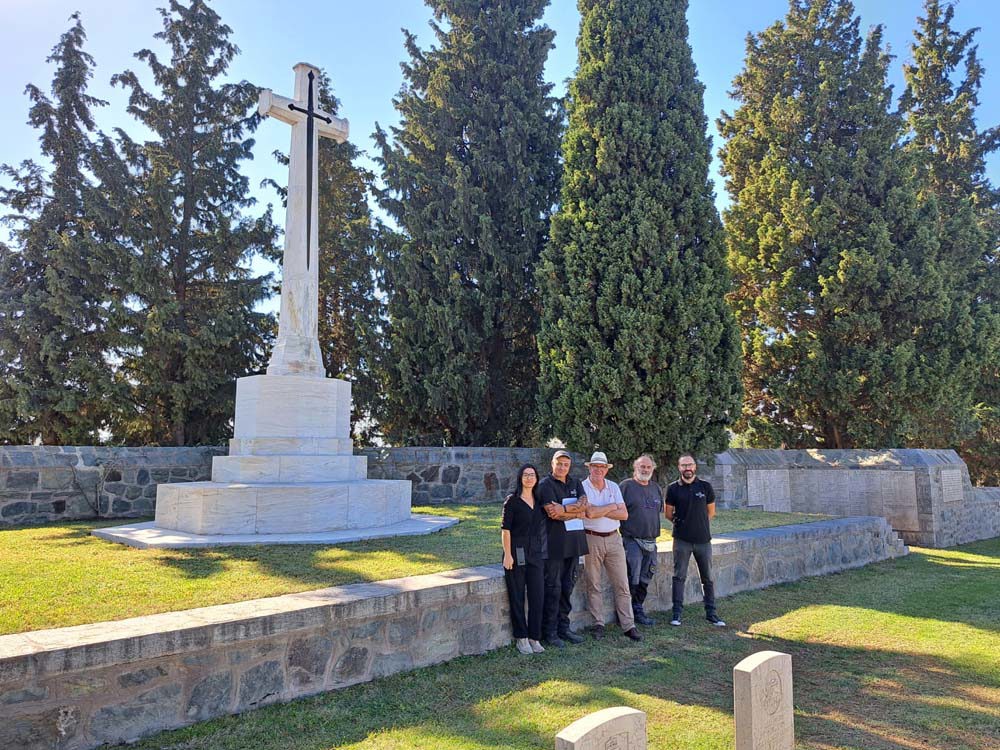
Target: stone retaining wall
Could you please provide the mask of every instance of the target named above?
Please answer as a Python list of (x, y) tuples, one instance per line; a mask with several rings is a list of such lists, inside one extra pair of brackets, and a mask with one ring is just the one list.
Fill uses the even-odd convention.
[[(966, 466), (954, 451), (908, 450), (730, 450), (701, 463), (700, 474), (714, 485), (719, 508), (755, 507), (775, 511), (793, 511), (841, 516), (882, 515), (908, 544), (942, 548), (1000, 534), (1000, 506), (976, 498), (1000, 497), (1000, 488), (991, 496), (988, 489), (972, 487)], [(111, 518), (132, 518), (153, 515), (156, 483), (209, 479), (212, 457), (225, 454), (224, 448), (121, 448), (0, 446), (0, 527), (94, 517), (98, 514)], [(449, 448), (356, 449), (367, 458), (369, 479), (408, 479), (413, 483), (412, 502), (417, 505), (497, 502), (510, 490), (518, 467), (530, 462), (546, 473), (554, 449), (461, 447)], [(574, 454), (573, 475), (585, 476), (584, 456)], [(629, 466), (615, 466), (611, 478), (628, 477)], [(671, 476), (666, 469), (660, 479)]]
[[(240, 603), (83, 626), (0, 636), (0, 748), (81, 750), (137, 738), (147, 734), (348, 685), (505, 646), (510, 640), (509, 613), (502, 569), (497, 565), (366, 584), (358, 584)], [(907, 553), (883, 518), (852, 518), (724, 535), (712, 543), (719, 596), (814, 575), (852, 568)], [(652, 611), (669, 608), (672, 555), (670, 542), (659, 544), (659, 564), (646, 606)], [(582, 586), (573, 594), (576, 625), (590, 624), (584, 611)], [(701, 595), (693, 565), (687, 595), (693, 603)], [(614, 617), (609, 592), (604, 610)]]
[[(548, 472), (554, 449), (461, 447), (447, 448), (421, 447), (372, 449), (356, 449), (356, 454), (368, 456), (368, 475), (370, 479), (408, 479), (413, 482), (412, 501), (414, 505), (434, 505), (452, 503), (474, 503), (481, 504), (500, 501), (511, 491), (519, 467), (527, 463), (534, 464), (543, 475)], [(583, 457), (574, 454), (573, 475), (586, 476)]]
[[(209, 480), (213, 456), (228, 454), (224, 447), (165, 447), (129, 448), (107, 447), (0, 446), (0, 527), (89, 518), (134, 518), (154, 515), (157, 483)], [(356, 454), (368, 457), (368, 479), (408, 479), (413, 482), (412, 501), (414, 505), (441, 505), (451, 503), (483, 503), (500, 501), (511, 488), (519, 466), (531, 462), (546, 472), (554, 449), (510, 448), (422, 448), (356, 449)], [(574, 474), (585, 476), (582, 457), (574, 457)]]
[(133, 518), (153, 515), (157, 483), (206, 480), (210, 477), (212, 456), (225, 454), (225, 449), (216, 447), (162, 447), (140, 448), (74, 446), (0, 446), (0, 527), (102, 516), (112, 518)]
[(883, 450), (731, 450), (716, 456), (715, 466), (708, 478), (723, 487), (723, 507), (755, 507), (771, 511), (816, 513), (839, 516), (879, 515), (887, 518), (906, 543), (930, 547), (945, 547), (1000, 535), (1000, 508), (998, 504), (977, 500), (977, 494), (990, 491), (972, 487), (966, 466), (954, 450), (887, 449)]

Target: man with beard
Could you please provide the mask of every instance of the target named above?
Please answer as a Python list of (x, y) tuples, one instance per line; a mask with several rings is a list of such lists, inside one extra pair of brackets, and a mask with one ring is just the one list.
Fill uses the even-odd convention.
[(652, 480), (656, 465), (650, 454), (643, 454), (633, 462), (633, 477), (625, 480), (619, 485), (627, 510), (628, 518), (621, 522), (621, 531), (626, 558), (628, 581), (635, 622), (646, 627), (655, 624), (653, 619), (645, 613), (643, 605), (647, 595), (648, 587), (656, 571), (657, 555), (656, 539), (660, 532), (660, 515), (663, 504), (661, 489), (657, 483)]
[(697, 463), (691, 454), (683, 454), (678, 461), (680, 478), (668, 486), (665, 508), (665, 517), (673, 523), (673, 541), (672, 616), (670, 624), (674, 626), (681, 625), (684, 591), (690, 557), (694, 555), (703, 587), (703, 600), (707, 620), (714, 625), (724, 627), (726, 623), (717, 615), (711, 566), (712, 561), (710, 522), (715, 515), (715, 504), (714, 491), (710, 484), (696, 477)]

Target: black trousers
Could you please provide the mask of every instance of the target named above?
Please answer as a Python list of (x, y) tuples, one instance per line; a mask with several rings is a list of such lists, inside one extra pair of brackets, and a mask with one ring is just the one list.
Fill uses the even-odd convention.
[(716, 613), (716, 607), (714, 591), (714, 581), (712, 573), (712, 543), (694, 544), (683, 540), (673, 539), (674, 574), (672, 582), (673, 614), (678, 615), (683, 611), (684, 590), (690, 557), (694, 555), (700, 576), (703, 590), (703, 603), (707, 615), (712, 615)]
[(548, 559), (545, 564), (545, 598), (542, 625), (542, 631), (546, 638), (566, 633), (570, 628), (571, 597), (576, 581), (578, 570), (578, 555), (566, 558)]
[[(509, 599), (511, 621), (514, 639), (529, 638), (535, 640), (542, 640), (542, 617), (544, 597), (544, 560), (536, 556), (527, 556), (524, 565), (516, 565), (510, 570), (505, 569), (505, 581)], [(527, 600), (527, 616), (524, 608)]]

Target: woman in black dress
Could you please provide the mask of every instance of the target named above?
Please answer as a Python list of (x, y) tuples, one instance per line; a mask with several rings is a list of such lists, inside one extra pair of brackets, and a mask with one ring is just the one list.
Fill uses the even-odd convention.
[[(519, 469), (513, 492), (505, 499), (503, 507), (501, 539), (503, 548), (503, 564), (509, 600), (513, 634), (518, 651), (523, 654), (540, 653), (545, 650), (540, 643), (542, 612), (544, 593), (544, 561), (547, 556), (547, 543), (546, 516), (536, 498), (536, 489), (540, 478), (534, 465), (526, 464)], [(527, 618), (525, 614), (525, 601), (527, 597)]]

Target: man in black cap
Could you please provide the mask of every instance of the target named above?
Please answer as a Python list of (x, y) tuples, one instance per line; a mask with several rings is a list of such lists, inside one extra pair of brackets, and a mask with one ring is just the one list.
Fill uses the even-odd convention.
[(673, 612), (670, 625), (680, 626), (683, 607), (684, 590), (690, 558), (693, 553), (699, 572), (703, 589), (703, 600), (707, 621), (722, 628), (726, 623), (717, 615), (711, 566), (712, 560), (710, 521), (716, 515), (714, 491), (710, 483), (696, 477), (697, 463), (691, 454), (683, 454), (678, 461), (680, 478), (668, 486), (664, 515), (673, 523), (673, 559), (674, 567), (672, 585)]
[(587, 501), (581, 481), (568, 477), (572, 459), (567, 451), (558, 449), (553, 456), (551, 464), (552, 472), (539, 483), (538, 497), (548, 517), (548, 558), (545, 564), (545, 599), (543, 609), (542, 632), (544, 640), (555, 647), (565, 647), (565, 642), (580, 643), (584, 639), (570, 630), (571, 595), (576, 582), (579, 557), (588, 554), (588, 549), (583, 523), (587, 507)]

